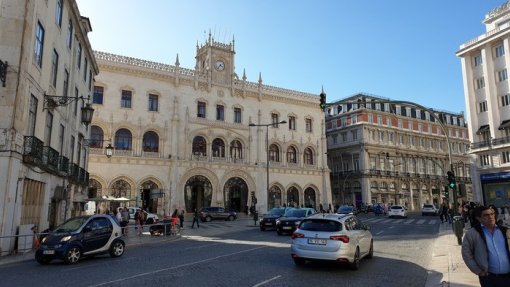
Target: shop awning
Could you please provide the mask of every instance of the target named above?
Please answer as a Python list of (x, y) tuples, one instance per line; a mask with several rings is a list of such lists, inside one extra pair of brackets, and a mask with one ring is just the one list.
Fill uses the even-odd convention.
[(479, 135), (484, 132), (489, 131), (490, 127), (489, 125), (482, 125), (482, 127), (481, 125), (476, 133), (478, 135)]
[(510, 120), (504, 120), (501, 124), (498, 129), (501, 130), (503, 130), (510, 127)]

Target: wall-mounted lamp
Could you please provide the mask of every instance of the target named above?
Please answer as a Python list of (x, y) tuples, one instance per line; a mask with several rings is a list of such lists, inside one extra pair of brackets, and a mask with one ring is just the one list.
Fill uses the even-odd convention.
[(113, 147), (110, 142), (105, 149), (105, 151), (107, 158), (110, 158), (113, 154), (114, 147)]
[(76, 100), (82, 100), (83, 106), (81, 109), (81, 120), (83, 124), (88, 125), (91, 123), (93, 115), (94, 110), (90, 104), (90, 94), (87, 98), (87, 103), (85, 106), (85, 98), (82, 96), (69, 97), (65, 96), (60, 96), (50, 95), (44, 94), (44, 100), (43, 109), (53, 109), (59, 106), (65, 106), (71, 103)]
[(111, 139), (106, 140), (98, 139), (84, 139), (84, 141), (83, 141), (85, 145), (90, 147), (90, 146), (94, 148), (102, 148), (103, 146), (102, 142), (109, 142), (109, 143), (105, 148), (105, 155), (109, 158), (113, 155), (114, 147), (111, 143)]
[(7, 86), (6, 85), (6, 78), (8, 63), (7, 61), (4, 62), (0, 60), (0, 80), (2, 83), (3, 87)]

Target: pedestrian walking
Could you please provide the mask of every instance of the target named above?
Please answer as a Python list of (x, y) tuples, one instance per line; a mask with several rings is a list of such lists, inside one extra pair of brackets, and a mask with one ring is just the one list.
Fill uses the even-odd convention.
[(122, 220), (121, 223), (122, 230), (122, 234), (127, 235), (128, 233), (128, 228), (130, 216), (127, 207), (124, 207), (121, 213)]
[(193, 219), (192, 225), (191, 227), (193, 230), (195, 222), (197, 223), (197, 228), (199, 228), (199, 213), (197, 209), (198, 208), (194, 208)]
[(139, 236), (142, 235), (142, 229), (143, 211), (139, 210), (137, 210), (134, 217), (135, 221), (135, 222), (137, 233)]
[(496, 223), (496, 212), (491, 208), (487, 206), (482, 206), (475, 209), (475, 216), (479, 222), (466, 232), (462, 245), (462, 256), (465, 263), (470, 270), (475, 274), (479, 276), (479, 282), (482, 287), (505, 287), (509, 286), (510, 280), (510, 229)]
[(181, 229), (185, 228), (183, 227), (184, 219), (185, 212), (183, 208), (181, 211), (181, 213), (180, 211), (178, 218), (179, 216), (180, 225), (180, 229)]

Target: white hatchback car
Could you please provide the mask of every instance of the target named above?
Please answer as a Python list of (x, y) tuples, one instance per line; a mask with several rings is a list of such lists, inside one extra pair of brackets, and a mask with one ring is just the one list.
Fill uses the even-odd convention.
[(398, 217), (407, 218), (408, 214), (407, 215), (407, 210), (404, 206), (398, 205), (394, 205), (390, 207), (388, 211), (388, 217), (392, 218), (393, 217)]
[(363, 257), (372, 258), (374, 250), (373, 247), (373, 238), (370, 231), (370, 227), (360, 222), (354, 215), (346, 214), (316, 214), (302, 220), (297, 230), (292, 234), (291, 255), (296, 265), (303, 265), (308, 261), (328, 261), (346, 263), (354, 270), (359, 269), (360, 261)]
[(424, 204), (421, 211), (422, 212), (422, 216), (429, 215), (435, 216), (439, 214), (439, 209), (434, 206), (435, 205), (429, 204)]

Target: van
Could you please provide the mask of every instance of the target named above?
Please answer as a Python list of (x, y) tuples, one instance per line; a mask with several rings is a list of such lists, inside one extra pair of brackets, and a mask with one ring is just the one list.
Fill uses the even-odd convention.
[(94, 215), (96, 212), (96, 202), (94, 201), (89, 201), (87, 202), (86, 202), (84, 207), (84, 211), (86, 215)]

